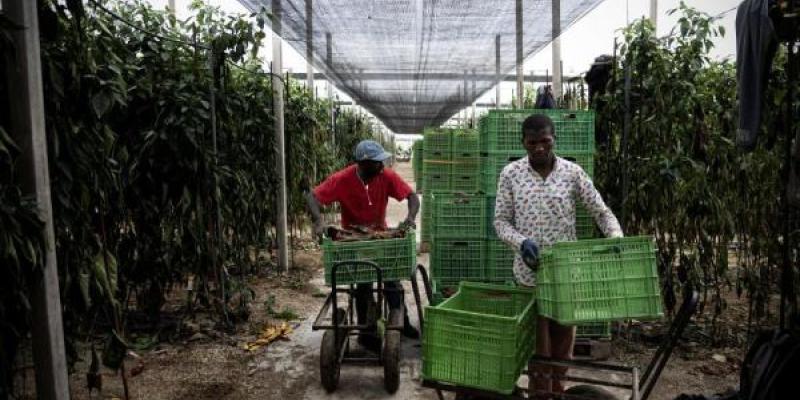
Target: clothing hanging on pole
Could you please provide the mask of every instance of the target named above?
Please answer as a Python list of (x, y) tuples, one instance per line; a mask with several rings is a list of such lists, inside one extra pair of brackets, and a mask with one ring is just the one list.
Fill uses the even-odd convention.
[(771, 64), (777, 49), (778, 42), (773, 23), (769, 15), (769, 5), (775, 0), (744, 0), (738, 8), (736, 22), (737, 59), (736, 61), (739, 103), (739, 120), (737, 134), (737, 144), (748, 152), (755, 148), (761, 120), (764, 94), (771, 69)]

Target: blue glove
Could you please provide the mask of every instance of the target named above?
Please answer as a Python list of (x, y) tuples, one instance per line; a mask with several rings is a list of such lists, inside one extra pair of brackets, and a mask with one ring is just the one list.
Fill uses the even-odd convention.
[(539, 251), (538, 247), (534, 241), (530, 239), (526, 239), (521, 245), (520, 250), (521, 255), (524, 262), (528, 267), (534, 270), (538, 268), (538, 263)]

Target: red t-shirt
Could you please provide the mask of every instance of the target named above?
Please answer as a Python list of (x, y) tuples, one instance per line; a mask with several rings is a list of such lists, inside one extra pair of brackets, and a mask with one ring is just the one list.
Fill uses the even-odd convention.
[(352, 164), (330, 176), (314, 189), (313, 193), (317, 200), (324, 206), (338, 201), (341, 206), (341, 217), (343, 229), (357, 225), (383, 229), (387, 227), (385, 219), (389, 196), (399, 201), (406, 199), (413, 191), (409, 185), (400, 178), (398, 174), (389, 168), (384, 168), (382, 173), (374, 177), (365, 185), (358, 176), (356, 164)]

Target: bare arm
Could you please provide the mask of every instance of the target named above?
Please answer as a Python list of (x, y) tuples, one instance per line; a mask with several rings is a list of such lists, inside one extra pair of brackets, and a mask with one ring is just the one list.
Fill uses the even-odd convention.
[(405, 221), (413, 223), (415, 220), (419, 210), (420, 206), (420, 202), (419, 198), (417, 194), (412, 192), (407, 198), (408, 204), (408, 214)]
[(313, 225), (313, 231), (315, 235), (321, 235), (322, 229), (321, 207), (319, 202), (314, 195), (313, 192), (309, 191), (305, 195), (308, 207), (311, 217)]

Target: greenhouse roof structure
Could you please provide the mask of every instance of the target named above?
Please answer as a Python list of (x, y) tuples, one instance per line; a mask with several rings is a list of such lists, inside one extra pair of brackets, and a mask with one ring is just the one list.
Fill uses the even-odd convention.
[[(250, 10), (272, 9), (273, 2), (280, 5), (281, 37), (304, 56), (310, 43), (311, 64), (326, 75), (331, 82), (378, 118), (392, 131), (400, 133), (419, 133), (426, 126), (438, 126), (515, 70), (516, 62), (516, 0), (238, 0)], [(522, 0), (523, 19), (522, 54), (523, 59), (547, 45), (553, 38), (551, 0)], [(561, 0), (560, 11), (562, 32), (603, 0)], [(307, 11), (310, 7), (311, 20), (308, 24)]]

